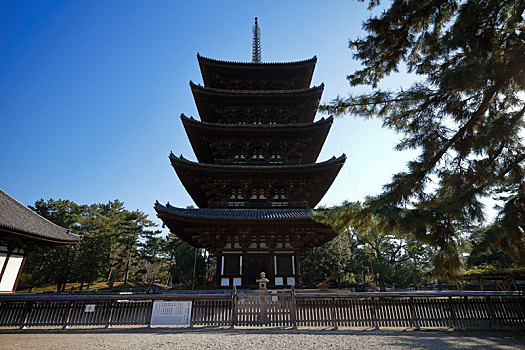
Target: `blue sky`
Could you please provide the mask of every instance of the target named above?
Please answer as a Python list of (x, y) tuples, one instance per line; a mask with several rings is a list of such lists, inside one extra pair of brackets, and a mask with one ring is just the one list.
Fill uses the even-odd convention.
[[(188, 82), (202, 83), (195, 54), (223, 60), (247, 61), (251, 59), (251, 29), (254, 17), (258, 15), (261, 28), (263, 62), (307, 59), (317, 54), (318, 61), (312, 85), (326, 84), (322, 102), (350, 92), (364, 91), (366, 87), (350, 88), (345, 77), (359, 67), (348, 48), (348, 40), (362, 34), (361, 25), (368, 15), (365, 4), (352, 1), (332, 1), (329, 5), (316, 1), (268, 1), (258, 2), (236, 1), (19, 1), (0, 2), (0, 159), (0, 187), (25, 205), (41, 198), (67, 199), (87, 204), (118, 199), (124, 201), (128, 209), (139, 209), (154, 218), (153, 203), (157, 200), (183, 207), (193, 204), (170, 165), (168, 155), (170, 151), (195, 159), (179, 118), (181, 113), (198, 117)], [(357, 200), (378, 193), (394, 172), (401, 170), (414, 154), (391, 151), (398, 138), (392, 131), (382, 129), (379, 121), (344, 117), (335, 121), (318, 161), (347, 153), (347, 163), (320, 205), (334, 205), (346, 200)], [(410, 80), (404, 74), (386, 80), (384, 87), (397, 88)]]

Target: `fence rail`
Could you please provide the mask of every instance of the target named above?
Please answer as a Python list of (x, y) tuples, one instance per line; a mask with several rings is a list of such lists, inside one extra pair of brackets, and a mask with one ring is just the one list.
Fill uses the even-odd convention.
[[(192, 301), (192, 311), (190, 325), (215, 326), (326, 327), (363, 327), (372, 328), (389, 327), (419, 328), (423, 327), (484, 328), (498, 329), (502, 328), (525, 329), (525, 295), (520, 292), (386, 292), (357, 293), (339, 292), (317, 292), (294, 290), (281, 291), (277, 294), (262, 294), (251, 292), (237, 292), (234, 288), (232, 292), (204, 293), (150, 294), (16, 294), (0, 295), (0, 327), (64, 326), (77, 326), (149, 325), (154, 301)], [(96, 305), (91, 312), (86, 312), (86, 305)]]

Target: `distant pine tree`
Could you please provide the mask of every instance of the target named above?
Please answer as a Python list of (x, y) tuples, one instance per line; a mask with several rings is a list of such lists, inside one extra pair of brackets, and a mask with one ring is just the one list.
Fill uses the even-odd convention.
[[(482, 251), (496, 243), (513, 258), (525, 263), (525, 188), (524, 171), (525, 149), (524, 145), (525, 81), (525, 1), (509, 0), (393, 0), (380, 15), (369, 18), (363, 25), (369, 36), (349, 42), (355, 56), (365, 67), (348, 76), (351, 85), (370, 85), (372, 92), (345, 98), (338, 97), (320, 110), (337, 115), (349, 113), (367, 118), (380, 118), (385, 126), (404, 136), (395, 149), (417, 149), (421, 154), (408, 164), (408, 171), (395, 174), (391, 182), (385, 185), (383, 193), (367, 201), (365, 212), (383, 216), (391, 228), (411, 234), (421, 241), (436, 247), (434, 259), (437, 277), (454, 279), (460, 264), (458, 249), (460, 237), (485, 221), (481, 199), (495, 195), (504, 202), (495, 221), (476, 238), (477, 250)], [(380, 88), (381, 80), (402, 66), (421, 78), (407, 89), (387, 91)], [(381, 0), (369, 0), (370, 9), (379, 5)]]

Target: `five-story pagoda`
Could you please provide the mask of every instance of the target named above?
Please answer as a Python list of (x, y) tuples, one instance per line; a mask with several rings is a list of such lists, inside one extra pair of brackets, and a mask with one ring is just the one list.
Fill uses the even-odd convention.
[(310, 218), (311, 212), (327, 191), (344, 163), (345, 155), (315, 164), (332, 122), (332, 118), (313, 122), (324, 85), (309, 88), (317, 58), (297, 62), (281, 63), (261, 63), (259, 30), (256, 18), (254, 29), (253, 57), (250, 63), (220, 61), (198, 56), (204, 87), (190, 83), (201, 121), (181, 115), (181, 119), (198, 161), (194, 162), (170, 154), (169, 159), (179, 178), (199, 209), (184, 209), (155, 203), (155, 211), (171, 231), (193, 246), (204, 248), (217, 258), (217, 285), (224, 287), (238, 286), (253, 287), (261, 272), (265, 272), (271, 287), (296, 285), (301, 279), (299, 255), (306, 249), (324, 244), (336, 235), (329, 226), (315, 222)]

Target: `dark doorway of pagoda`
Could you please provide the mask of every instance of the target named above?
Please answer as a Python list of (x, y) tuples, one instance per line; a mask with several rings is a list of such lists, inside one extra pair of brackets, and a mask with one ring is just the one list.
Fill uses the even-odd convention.
[(260, 254), (248, 253), (246, 257), (245, 270), (245, 276), (246, 280), (242, 282), (245, 285), (253, 286), (257, 285), (256, 280), (260, 278), (260, 273), (263, 272), (268, 276), (270, 269), (270, 258), (268, 254)]

